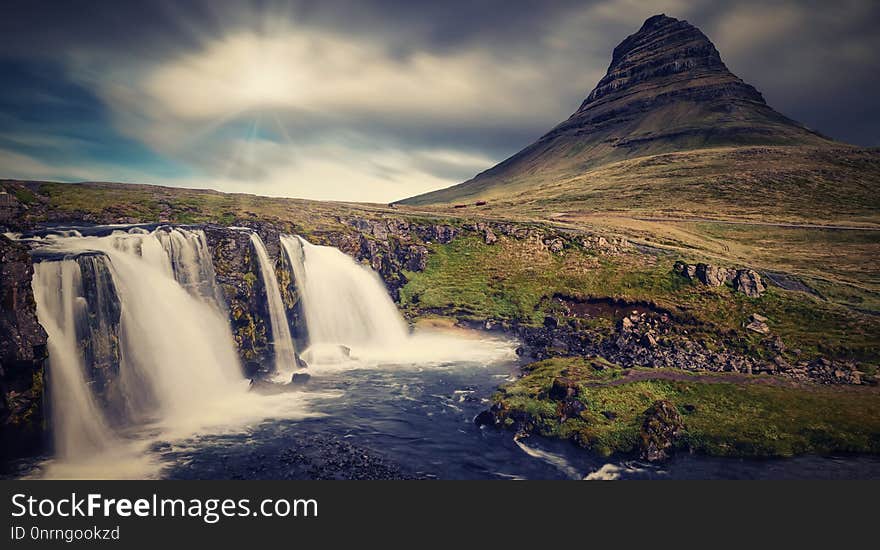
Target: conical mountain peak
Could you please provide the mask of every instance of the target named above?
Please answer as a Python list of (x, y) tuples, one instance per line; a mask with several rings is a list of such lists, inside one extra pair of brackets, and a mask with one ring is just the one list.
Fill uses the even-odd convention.
[(770, 108), (760, 93), (729, 70), (716, 47), (702, 31), (688, 22), (660, 14), (648, 18), (637, 32), (627, 37), (613, 50), (611, 62), (605, 75), (573, 114), (534, 143), (498, 165), (457, 186), (404, 201), (416, 203), (447, 202), (462, 197), (488, 196), (509, 185), (522, 189), (531, 184), (574, 177), (600, 165), (636, 157), (714, 147), (756, 145), (828, 145), (830, 141)]

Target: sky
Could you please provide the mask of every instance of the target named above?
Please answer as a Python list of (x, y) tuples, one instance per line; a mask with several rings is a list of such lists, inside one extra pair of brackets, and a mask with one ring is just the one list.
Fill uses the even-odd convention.
[(662, 13), (696, 24), (715, 43), (730, 70), (760, 90), (771, 106), (825, 135), (857, 145), (880, 146), (880, 4), (875, 0), (801, 1), (480, 0), (439, 2), (411, 0), (195, 1), (78, 1), (4, 0), (0, 24), (0, 177), (62, 181), (119, 181), (326, 200), (387, 202), (463, 182), (526, 146), (575, 111), (607, 69), (613, 48), (652, 15)]

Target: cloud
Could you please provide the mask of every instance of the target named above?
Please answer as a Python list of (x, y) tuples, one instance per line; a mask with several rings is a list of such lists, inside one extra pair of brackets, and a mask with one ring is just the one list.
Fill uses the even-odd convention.
[[(32, 120), (51, 104), (30, 99), (29, 109), (15, 112), (23, 94), (0, 94), (0, 121), (11, 118), (9, 135), (0, 135), (5, 161), (22, 177), (139, 181), (306, 198), (387, 201), (458, 183), (516, 152), (572, 113), (607, 69), (613, 47), (638, 28), (646, 17), (661, 12), (691, 21), (713, 39), (731, 69), (763, 92), (773, 107), (831, 136), (879, 145), (880, 113), (873, 92), (878, 88), (878, 5), (867, 0), (843, 0), (842, 7), (820, 2), (733, 0), (724, 2), (667, 0), (648, 3), (635, 0), (486, 0), (482, 2), (400, 2), (393, 0), (342, 1), (149, 3), (132, 0), (91, 10), (61, 5), (47, 12), (25, 2), (0, 23), (0, 49), (25, 64), (33, 56), (65, 65), (24, 94), (32, 98), (53, 79), (70, 84), (57, 90), (65, 98), (74, 90), (93, 93), (95, 106), (83, 96), (80, 118), (64, 118), (64, 110), (40, 127)], [(68, 135), (76, 140), (39, 140), (39, 133)]]
[[(436, 52), (414, 45), (405, 52), (379, 37), (366, 37), (291, 25), (265, 32), (242, 28), (204, 42), (202, 47), (170, 57), (143, 60), (135, 67), (82, 56), (75, 57), (76, 74), (83, 84), (95, 90), (109, 108), (117, 131), (210, 177), (212, 187), (320, 199), (370, 200), (384, 202), (459, 183), (496, 163), (512, 151), (471, 146), (487, 133), (514, 134), (524, 126), (531, 129), (527, 141), (572, 110), (596, 75), (573, 70), (571, 57), (554, 56), (542, 64), (532, 57), (479, 47)], [(564, 75), (568, 84), (564, 89), (554, 85), (553, 80)]]
[(103, 164), (92, 162), (84, 163), (62, 162), (46, 162), (34, 156), (17, 152), (10, 149), (0, 148), (0, 165), (3, 171), (1, 177), (15, 179), (73, 182), (88, 181), (111, 181), (137, 183), (153, 183), (169, 185), (173, 185), (173, 180), (169, 180), (149, 172), (140, 171), (123, 165)]
[(231, 120), (263, 112), (295, 127), (303, 120), (318, 121), (331, 126), (473, 126), (476, 122), (490, 126), (545, 125), (573, 107), (560, 104), (558, 88), (552, 85), (554, 78), (562, 76), (582, 94), (596, 75), (583, 76), (572, 70), (575, 60), (555, 56), (543, 60), (482, 48), (473, 48), (437, 53), (416, 46), (402, 53), (378, 38), (344, 34), (293, 25), (267, 33), (244, 28), (207, 41), (199, 50), (150, 61), (132, 74), (131, 66), (78, 69), (77, 73), (95, 75), (91, 83), (119, 119), (120, 130), (161, 148), (186, 140), (195, 124), (214, 128)]

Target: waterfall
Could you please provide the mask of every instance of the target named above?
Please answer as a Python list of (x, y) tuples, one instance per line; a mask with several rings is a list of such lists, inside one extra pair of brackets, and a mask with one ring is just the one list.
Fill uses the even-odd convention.
[(310, 244), (301, 237), (281, 236), (282, 245), (291, 263), (306, 322), (310, 346), (343, 345), (353, 349), (360, 349), (366, 347), (378, 348), (401, 345), (408, 338), (408, 328), (377, 273), (368, 267), (363, 266), (336, 248)]
[[(165, 426), (188, 423), (219, 400), (244, 390), (239, 361), (225, 313), (218, 307), (217, 294), (206, 277), (214, 275), (203, 234), (177, 229), (161, 228), (151, 232), (142, 230), (116, 231), (107, 236), (51, 236), (44, 240), (45, 245), (36, 252), (45, 258), (36, 264), (33, 284), (39, 320), (49, 334), (50, 361), (49, 372), (53, 430), (60, 456), (73, 458), (96, 453), (109, 442), (107, 425), (86, 374), (97, 367), (85, 361), (87, 352), (93, 357), (107, 351), (99, 342), (118, 342), (119, 375), (111, 395), (100, 397), (119, 401), (132, 420), (153, 421)], [(115, 311), (106, 304), (113, 292), (119, 307)], [(100, 334), (115, 328), (116, 334)], [(118, 320), (107, 317), (118, 314)]]
[(206, 237), (203, 230), (191, 230), (185, 231), (174, 228), (167, 231), (159, 231), (157, 235), (170, 260), (172, 272), (179, 283), (192, 293), (206, 300), (214, 300), (222, 310), (225, 306), (225, 301), (217, 284), (211, 256), (207, 246)]
[(276, 274), (263, 242), (257, 233), (251, 233), (251, 241), (258, 259), (262, 280), (266, 291), (275, 358), (275, 374), (279, 379), (284, 378), (289, 379), (289, 375), (297, 364), (295, 350)]
[(515, 357), (510, 341), (492, 337), (481, 337), (462, 331), (422, 330), (410, 334), (407, 325), (377, 273), (368, 266), (361, 264), (334, 247), (313, 245), (300, 237), (282, 235), (281, 242), (292, 268), (307, 329), (309, 346), (302, 354), (314, 366), (355, 366), (387, 364), (416, 365), (444, 364), (461, 361), (490, 363)]
[(51, 364), (48, 376), (51, 387), (49, 392), (51, 417), (56, 453), (64, 459), (73, 460), (98, 453), (110, 447), (112, 438), (103, 413), (97, 405), (86, 382), (83, 355), (78, 343), (87, 335), (83, 334), (85, 323), (85, 301), (79, 264), (74, 259), (54, 262), (45, 262), (34, 265), (33, 287), (37, 305), (37, 314), (48, 335), (48, 348)]

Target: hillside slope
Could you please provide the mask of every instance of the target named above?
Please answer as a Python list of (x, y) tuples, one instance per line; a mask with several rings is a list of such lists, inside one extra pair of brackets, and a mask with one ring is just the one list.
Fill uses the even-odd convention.
[[(760, 93), (728, 70), (712, 42), (699, 29), (685, 22), (659, 14), (647, 20), (639, 31), (625, 39), (615, 50), (607, 73), (574, 114), (528, 147), (494, 167), (459, 185), (403, 200), (401, 204), (420, 205), (506, 198), (517, 193), (526, 193), (546, 184), (555, 184), (586, 175), (596, 168), (613, 162), (674, 152), (727, 147), (764, 146), (757, 154), (774, 146), (855, 148), (835, 143), (777, 112), (767, 105)], [(829, 165), (804, 163), (804, 170), (828, 171)], [(591, 181), (577, 181), (578, 188), (591, 192)]]

